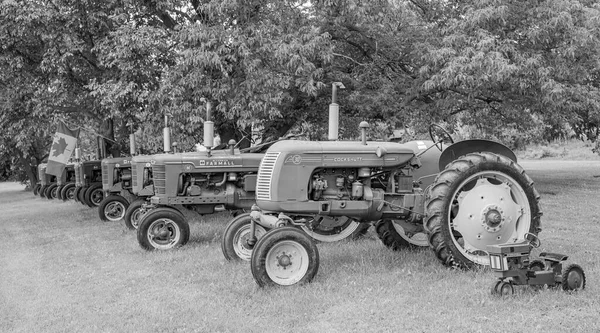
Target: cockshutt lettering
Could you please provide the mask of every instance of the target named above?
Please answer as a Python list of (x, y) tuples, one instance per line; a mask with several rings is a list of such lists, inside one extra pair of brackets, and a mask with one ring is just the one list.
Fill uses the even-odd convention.
[(362, 157), (336, 157), (332, 159), (334, 160), (332, 161), (337, 162), (358, 162), (362, 161)]

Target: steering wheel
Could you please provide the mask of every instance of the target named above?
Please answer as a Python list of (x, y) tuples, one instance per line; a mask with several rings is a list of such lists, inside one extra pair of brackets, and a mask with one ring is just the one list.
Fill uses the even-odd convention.
[[(444, 139), (447, 139), (452, 145), (454, 142), (449, 132), (439, 125), (437, 124), (431, 124), (429, 127), (429, 132), (430, 138), (434, 141), (434, 145), (441, 151), (443, 150), (443, 145)], [(438, 136), (433, 134), (435, 130), (439, 131), (442, 135), (437, 140)]]
[(538, 236), (534, 234), (528, 232), (524, 234), (524, 239), (528, 241), (530, 246), (534, 248), (539, 248), (537, 247), (541, 246), (541, 242)]

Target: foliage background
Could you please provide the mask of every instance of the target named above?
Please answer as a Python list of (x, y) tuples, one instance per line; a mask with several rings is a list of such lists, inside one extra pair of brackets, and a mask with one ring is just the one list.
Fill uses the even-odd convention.
[(233, 0), (3, 0), (0, 7), (0, 123), (4, 130), (0, 138), (0, 177), (36, 181), (31, 169), (47, 156), (52, 135), (59, 119), (83, 130), (80, 144), (86, 157), (97, 153), (96, 135), (107, 138), (103, 144), (112, 155), (127, 153), (128, 133), (135, 133), (141, 154), (161, 151), (164, 115), (169, 115), (174, 139), (182, 150), (191, 150), (201, 139), (206, 99), (214, 104), (214, 120), (223, 143), (233, 139), (248, 147), (252, 127), (263, 129), (263, 139), (276, 138), (291, 132), (303, 133), (310, 139), (326, 139), (327, 112), (333, 82), (342, 82), (346, 87), (337, 94), (342, 111), (340, 135), (343, 140), (357, 137), (357, 124), (362, 120), (370, 121), (372, 139), (388, 139), (394, 129), (402, 129), (406, 140), (422, 134), (431, 122), (440, 122), (458, 138), (481, 137), (495, 139), (517, 149), (529, 143), (574, 137), (595, 142), (600, 114), (600, 4), (593, 0), (501, 1), (395, 0), (319, 0), (315, 1)]

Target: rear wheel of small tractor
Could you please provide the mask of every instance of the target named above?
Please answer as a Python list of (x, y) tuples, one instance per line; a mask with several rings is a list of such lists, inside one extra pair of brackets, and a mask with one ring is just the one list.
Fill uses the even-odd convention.
[(36, 197), (37, 196), (41, 187), (41, 185), (40, 184), (36, 184), (33, 189), (33, 193)]
[(579, 265), (575, 264), (570, 264), (564, 271), (562, 275), (561, 283), (563, 290), (568, 291), (572, 291), (581, 290), (585, 289), (586, 281), (585, 274), (583, 270)]
[(57, 195), (57, 186), (56, 184), (53, 184), (49, 185), (45, 192), (45, 195), (47, 199), (51, 200), (56, 199)]
[(62, 200), (62, 189), (63, 189), (65, 185), (60, 185), (57, 187), (56, 194), (56, 198), (60, 200)]
[(61, 192), (61, 196), (63, 201), (69, 200), (73, 200), (75, 196), (75, 191), (76, 189), (75, 184), (71, 183), (64, 186)]
[(360, 226), (362, 224), (351, 218), (343, 216), (336, 216), (336, 217), (320, 215), (316, 215), (313, 220), (301, 226), (301, 229), (312, 238), (321, 242), (334, 242), (339, 241), (353, 235), (353, 234)]
[(469, 268), (479, 265), (489, 265), (489, 259), (486, 251), (488, 245), (495, 245), (523, 239), (526, 233), (537, 234), (540, 230), (540, 220), (539, 195), (533, 186), (533, 182), (519, 165), (506, 157), (488, 152), (468, 154), (450, 163), (438, 176), (428, 191), (425, 207), (426, 214), (424, 227), (428, 234), (430, 245), (439, 260), (445, 265), (453, 267)]
[(123, 219), (126, 227), (131, 230), (135, 230), (139, 228), (139, 223), (143, 214), (142, 209), (142, 205), (148, 201), (141, 199), (139, 199), (132, 202), (127, 208)]
[(138, 242), (143, 249), (148, 250), (168, 250), (185, 245), (189, 241), (190, 230), (189, 226), (184, 217), (179, 211), (169, 207), (159, 207), (144, 215), (141, 220), (137, 233)]
[[(249, 213), (243, 213), (233, 218), (228, 224), (222, 236), (221, 246), (224, 257), (228, 260), (235, 261), (250, 261), (252, 252), (254, 246), (249, 245), (248, 241), (251, 235), (251, 218)], [(255, 235), (258, 240), (264, 236), (268, 231), (260, 225), (256, 224), (255, 227)]]
[(259, 239), (253, 250), (251, 258), (251, 271), (256, 282), (260, 287), (280, 285), (281, 286), (288, 286), (296, 284), (303, 284), (311, 282), (318, 270), (319, 264), (319, 256), (317, 248), (314, 241), (305, 233), (299, 229), (294, 227), (282, 227), (273, 229)]
[(425, 247), (429, 245), (426, 233), (424, 231), (421, 225), (417, 225), (406, 222), (402, 220), (397, 220), (385, 219), (377, 222), (376, 225), (376, 229), (378, 236), (383, 243), (385, 245), (395, 251), (397, 251), (409, 248), (418, 248)]
[(104, 198), (104, 193), (101, 184), (94, 184), (89, 187), (85, 192), (84, 197), (85, 203), (91, 208), (98, 207)]
[(110, 221), (115, 222), (120, 220), (124, 218), (125, 212), (128, 206), (129, 206), (129, 202), (123, 197), (119, 195), (110, 195), (105, 198), (101, 202), (98, 207), (99, 218), (103, 221)]
[(77, 201), (83, 205), (87, 205), (85, 202), (85, 192), (87, 189), (87, 187), (79, 187), (76, 198), (77, 198)]

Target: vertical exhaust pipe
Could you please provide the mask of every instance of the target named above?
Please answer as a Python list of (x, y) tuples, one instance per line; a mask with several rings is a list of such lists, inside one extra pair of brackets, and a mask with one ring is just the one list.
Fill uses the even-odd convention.
[(170, 135), (170, 129), (168, 126), (168, 115), (165, 114), (164, 118), (165, 122), (165, 126), (163, 130), (163, 134), (164, 146), (163, 144), (164, 152), (166, 153), (170, 152), (171, 148)]
[(206, 101), (206, 119), (204, 123), (204, 145), (210, 153), (211, 148), (214, 146), (214, 122), (211, 121), (211, 108), (212, 106), (210, 101)]
[(332, 85), (332, 102), (329, 106), (329, 128), (328, 139), (332, 141), (338, 140), (339, 126), (339, 106), (337, 103), (337, 89), (345, 89), (344, 85), (340, 82), (334, 82)]
[(135, 136), (132, 132), (129, 136), (130, 150), (130, 155), (133, 156), (136, 154), (136, 147), (135, 140)]

